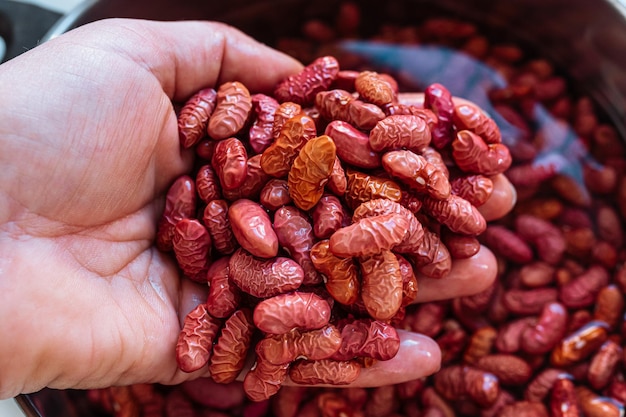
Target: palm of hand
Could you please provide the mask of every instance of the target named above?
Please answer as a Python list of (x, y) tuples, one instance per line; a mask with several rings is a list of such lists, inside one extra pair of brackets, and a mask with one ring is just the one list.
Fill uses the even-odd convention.
[[(30, 328), (16, 331), (15, 346), (28, 346), (31, 355), (25, 366), (43, 381), (51, 379), (51, 386), (63, 386), (77, 380), (89, 385), (107, 383), (107, 376), (122, 375), (130, 381), (137, 378), (167, 381), (175, 377), (173, 346), (179, 331), (178, 311), (181, 304), (181, 286), (177, 271), (169, 259), (152, 247), (161, 196), (167, 186), (190, 163), (190, 155), (180, 154), (175, 113), (159, 81), (144, 67), (123, 55), (102, 49), (87, 49), (80, 46), (45, 70), (54, 75), (52, 82), (34, 79), (42, 104), (34, 106), (30, 100), (18, 101), (16, 109), (34, 119), (35, 125), (14, 127), (11, 132), (29, 132), (29, 137), (13, 138), (16, 148), (32, 142), (27, 162), (18, 166), (20, 182), (9, 184), (10, 195), (8, 217), (0, 230), (10, 238), (0, 243), (6, 258), (16, 260), (1, 273), (10, 279), (0, 279), (0, 290), (24, 302), (24, 309), (11, 314), (23, 315)], [(126, 374), (131, 369), (154, 369), (154, 375)], [(33, 264), (17, 262), (37, 257), (36, 271), (32, 271)], [(54, 125), (36, 125), (37, 120), (58, 120)], [(65, 373), (56, 375), (46, 364), (52, 364)], [(43, 320), (29, 321), (34, 309)], [(40, 386), (26, 386), (25, 391), (36, 390)], [(146, 364), (136, 364), (136, 358), (143, 358)]]

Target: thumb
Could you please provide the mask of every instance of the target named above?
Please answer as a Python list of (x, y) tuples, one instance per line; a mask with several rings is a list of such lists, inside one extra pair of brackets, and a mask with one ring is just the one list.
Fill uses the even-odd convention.
[(85, 36), (94, 37), (100, 45), (126, 55), (130, 59), (149, 70), (159, 81), (168, 97), (176, 101), (184, 100), (202, 88), (216, 86), (226, 81), (240, 81), (252, 91), (259, 92), (269, 92), (282, 79), (297, 72), (302, 68), (302, 64), (287, 55), (257, 41), (235, 28), (222, 23), (202, 21), (184, 21), (168, 22), (128, 19), (104, 19), (78, 28), (66, 34), (66, 41), (68, 36), (75, 36), (84, 39)]

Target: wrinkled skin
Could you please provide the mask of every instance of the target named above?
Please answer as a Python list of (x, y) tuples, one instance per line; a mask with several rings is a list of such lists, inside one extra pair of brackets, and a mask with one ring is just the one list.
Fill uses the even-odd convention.
[[(182, 103), (201, 88), (215, 87), (226, 81), (238, 80), (255, 92), (271, 92), (278, 81), (298, 72), (303, 65), (221, 24), (202, 22), (154, 22), (117, 19), (90, 24), (45, 43), (0, 66), (0, 89), (6, 99), (0, 105), (0, 268), (0, 318), (0, 334), (11, 334), (0, 341), (0, 399), (48, 387), (59, 388), (90, 388), (146, 382), (176, 383), (206, 375), (205, 369), (187, 375), (177, 369), (174, 350), (183, 317), (206, 297), (206, 289), (188, 280), (181, 281), (171, 256), (158, 251), (153, 244), (167, 189), (178, 176), (192, 168), (192, 151), (181, 151), (173, 102)], [(439, 368), (440, 354), (435, 342), (424, 336), (401, 332), (401, 346), (397, 357), (363, 371), (354, 385), (373, 386), (405, 381), (429, 374)], [(417, 300), (455, 297), (484, 290), (495, 277), (495, 258), (485, 248), (474, 257), (454, 265), (447, 286), (425, 278)], [(505, 183), (503, 196), (513, 196)], [(249, 62), (263, 63), (251, 68)]]

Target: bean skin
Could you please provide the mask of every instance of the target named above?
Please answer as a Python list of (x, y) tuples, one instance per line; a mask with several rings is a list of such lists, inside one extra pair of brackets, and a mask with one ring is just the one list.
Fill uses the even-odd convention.
[(328, 324), (330, 317), (330, 305), (321, 297), (313, 293), (296, 292), (292, 292), (268, 298), (260, 302), (255, 308), (253, 317), (255, 325), (263, 332), (273, 334), (285, 334), (293, 329), (310, 330), (318, 329)]
[(231, 257), (229, 265), (231, 279), (241, 290), (255, 297), (262, 298), (269, 297), (286, 292), (292, 291), (300, 287), (304, 278), (304, 272), (298, 263), (289, 258), (281, 257), (275, 257), (267, 260), (263, 260), (255, 257), (240, 247)]
[(240, 199), (231, 204), (228, 210), (228, 218), (230, 222), (234, 236), (239, 244), (245, 249), (253, 255), (262, 258), (271, 258), (277, 255), (279, 246), (278, 242), (278, 238), (272, 227), (271, 221), (268, 215), (262, 207), (257, 203), (251, 200), (245, 199)]
[(314, 384), (348, 385), (356, 380), (360, 374), (361, 366), (355, 361), (335, 361), (327, 359), (313, 361), (303, 361), (297, 362), (291, 366), (289, 373), (291, 380), (296, 383), (309, 385)]
[(248, 119), (252, 106), (252, 101), (251, 96), (247, 88), (238, 81), (223, 83), (217, 90), (216, 105), (207, 127), (207, 132), (212, 139), (219, 140), (225, 139), (235, 135), (243, 128)]
[(341, 257), (362, 256), (368, 256), (377, 254), (384, 250), (391, 249), (403, 241), (408, 231), (409, 223), (406, 218), (400, 214), (392, 213), (364, 218), (349, 226), (340, 229), (331, 235), (330, 240), (330, 251), (337, 256)]
[(361, 271), (362, 279), (361, 297), (366, 308), (371, 317), (378, 320), (390, 320), (398, 311), (401, 306), (403, 297), (402, 286), (402, 277), (399, 264), (395, 255), (391, 251), (385, 250), (379, 253), (367, 257), (359, 256), (359, 262)]

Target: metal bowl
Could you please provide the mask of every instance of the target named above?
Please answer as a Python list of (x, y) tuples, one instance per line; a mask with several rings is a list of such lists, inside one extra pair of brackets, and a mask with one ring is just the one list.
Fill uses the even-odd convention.
[[(565, 72), (581, 89), (594, 98), (626, 140), (626, 24), (626, 3), (621, 0), (515, 0), (476, 0), (472, 2), (448, 0), (403, 0), (385, 1), (357, 0), (362, 10), (363, 26), (375, 30), (383, 22), (406, 24), (434, 15), (462, 17), (477, 24), (486, 32), (519, 43), (538, 55), (549, 59)], [(226, 22), (271, 45), (282, 36), (299, 34), (302, 23), (311, 18), (332, 19), (340, 0), (323, 0), (312, 2), (296, 0), (251, 1), (243, 0), (218, 1), (196, 0), (89, 0), (60, 19), (43, 39), (48, 40), (76, 27), (97, 20), (110, 17), (127, 17), (159, 20), (204, 19)], [(83, 417), (98, 416), (97, 412), (90, 408), (83, 392), (70, 390), (64, 391), (45, 389), (37, 393), (18, 396), (17, 401), (28, 417), (79, 416)]]

